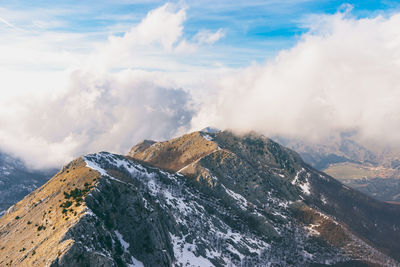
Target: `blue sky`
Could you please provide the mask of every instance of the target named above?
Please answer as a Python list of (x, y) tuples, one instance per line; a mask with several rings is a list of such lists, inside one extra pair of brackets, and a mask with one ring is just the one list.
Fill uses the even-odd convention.
[[(213, 49), (212, 57), (219, 57), (221, 61), (230, 66), (240, 66), (247, 65), (254, 61), (260, 62), (272, 57), (280, 50), (293, 46), (298, 40), (301, 34), (308, 31), (303, 21), (313, 14), (334, 14), (349, 5), (353, 8), (351, 15), (358, 18), (389, 14), (398, 10), (400, 5), (397, 1), (380, 1), (362, 0), (358, 1), (314, 0), (228, 1), (189, 1), (172, 2), (186, 8), (187, 18), (185, 22), (184, 36), (188, 38), (192, 37), (201, 29), (217, 30), (224, 29), (225, 35)], [(118, 1), (0, 1), (0, 17), (18, 27), (25, 29), (35, 29), (34, 21), (42, 21), (46, 28), (50, 31), (73, 33), (86, 33), (95, 40), (105, 40), (110, 35), (123, 35), (128, 29), (142, 20), (149, 11), (163, 5), (166, 1), (137, 1), (122, 0)], [(15, 15), (20, 13), (24, 19)], [(233, 60), (232, 54), (236, 55)]]

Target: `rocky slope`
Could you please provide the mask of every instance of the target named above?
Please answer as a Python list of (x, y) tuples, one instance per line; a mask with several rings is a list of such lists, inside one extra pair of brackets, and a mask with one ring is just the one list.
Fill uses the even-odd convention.
[(31, 170), (20, 160), (5, 153), (0, 152), (0, 217), (12, 205), (24, 198), (27, 195), (42, 185), (58, 171), (54, 170)]
[(196, 132), (165, 142), (144, 141), (133, 148), (128, 156), (117, 155), (105, 152), (89, 155), (74, 161), (65, 167), (47, 183), (11, 208), (0, 220), (0, 266), (318, 266), (336, 264), (358, 264), (362, 266), (397, 266), (400, 258), (400, 207), (379, 202), (344, 186), (332, 178), (315, 170), (303, 162), (297, 154), (264, 137), (253, 134), (240, 137), (228, 132), (209, 133)]

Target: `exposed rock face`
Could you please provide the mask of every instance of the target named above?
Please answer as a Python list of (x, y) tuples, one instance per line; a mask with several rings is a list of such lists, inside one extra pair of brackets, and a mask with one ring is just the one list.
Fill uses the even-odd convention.
[(345, 187), (334, 179), (307, 166), (296, 153), (266, 138), (254, 134), (238, 137), (229, 132), (206, 133), (197, 132), (164, 142), (145, 141), (134, 147), (128, 157), (105, 152), (89, 155), (71, 163), (45, 185), (20, 202), (0, 220), (0, 266), (198, 266), (310, 266), (314, 264), (377, 264), (381, 266), (397, 266), (400, 258), (400, 208), (379, 202)]

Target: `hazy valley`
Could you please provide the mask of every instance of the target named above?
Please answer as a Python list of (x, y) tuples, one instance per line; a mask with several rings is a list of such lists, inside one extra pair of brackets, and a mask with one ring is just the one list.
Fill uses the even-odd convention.
[(373, 152), (357, 142), (347, 134), (341, 133), (339, 138), (329, 140), (323, 144), (317, 144), (294, 139), (274, 138), (275, 140), (280, 141), (286, 146), (293, 149), (299, 153), (304, 160), (306, 162), (315, 168), (322, 171), (339, 180), (345, 184), (377, 199), (396, 203), (400, 201), (400, 176), (399, 153), (389, 149), (379, 152)]

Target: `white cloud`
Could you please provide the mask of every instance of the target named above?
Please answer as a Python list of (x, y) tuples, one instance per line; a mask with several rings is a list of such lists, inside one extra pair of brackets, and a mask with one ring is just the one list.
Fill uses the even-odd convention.
[[(191, 95), (184, 87), (191, 88), (190, 84), (200, 79), (194, 76), (205, 71), (181, 62), (179, 55), (197, 51), (198, 44), (184, 39), (183, 24), (186, 18), (185, 9), (170, 4), (166, 4), (149, 12), (142, 21), (134, 26), (121, 37), (112, 36), (106, 41), (94, 41), (83, 33), (64, 33), (49, 31), (46, 23), (42, 22), (38, 32), (24, 32), (10, 31), (1, 32), (0, 51), (0, 71), (3, 76), (0, 82), (1, 93), (0, 106), (0, 148), (27, 161), (33, 167), (43, 167), (56, 166), (83, 154), (104, 150), (122, 153), (126, 153), (132, 145), (144, 138), (165, 139), (187, 130), (193, 115)], [(182, 76), (181, 69), (186, 72), (191, 69), (196, 71)], [(152, 69), (145, 71), (140, 69)]]
[[(202, 30), (189, 40), (184, 35), (184, 27), (183, 25), (186, 20), (186, 12), (185, 8), (175, 4), (167, 3), (162, 6), (150, 11), (144, 19), (121, 36), (111, 36), (107, 42), (98, 45), (97, 49), (88, 62), (89, 68), (96, 66), (100, 66), (104, 69), (122, 68), (161, 69), (171, 71), (186, 71), (194, 66), (196, 61), (200, 61), (202, 51), (198, 51), (202, 44), (213, 44), (223, 37), (224, 33), (221, 29), (214, 33), (207, 30)], [(185, 61), (189, 53), (191, 57), (191, 64), (186, 64)]]
[(12, 24), (8, 22), (8, 21), (3, 18), (0, 17), (0, 22), (4, 23), (5, 25), (14, 29), (20, 30)]
[(174, 135), (188, 125), (192, 116), (192, 111), (189, 104), (190, 98), (189, 94), (180, 89), (174, 88), (174, 84), (161, 73), (152, 73), (141, 71), (127, 70), (114, 74), (96, 73), (90, 72), (86, 73), (78, 70), (70, 73), (68, 89), (53, 98), (42, 96), (29, 98), (21, 97), (15, 99), (23, 102), (2, 103), (4, 110), (19, 111), (14, 113), (0, 112), (0, 124), (7, 126), (0, 129), (0, 146), (5, 149), (23, 157), (36, 167), (51, 166), (69, 160), (78, 155), (103, 150), (125, 153), (137, 141), (146, 138), (164, 139)]
[(116, 46), (124, 50), (128, 50), (135, 46), (140, 46), (156, 44), (161, 45), (162, 48), (168, 51), (172, 50), (173, 46), (181, 37), (183, 33), (183, 23), (186, 18), (186, 14), (185, 9), (180, 9), (168, 3), (154, 10), (150, 11), (140, 24), (133, 28), (122, 37), (118, 37), (114, 36), (110, 38), (110, 46)]
[(212, 125), (221, 128), (230, 128), (240, 131), (256, 130), (269, 135), (295, 136), (304, 139), (320, 141), (332, 134), (342, 131), (355, 130), (361, 139), (384, 145), (399, 146), (400, 139), (400, 97), (400, 14), (394, 14), (388, 17), (378, 16), (373, 18), (355, 19), (347, 12), (315, 17), (310, 32), (303, 35), (297, 45), (288, 50), (281, 51), (275, 59), (264, 64), (251, 66), (242, 70), (238, 70), (222, 79), (215, 90), (215, 98), (211, 97), (204, 105), (193, 121), (194, 128)]
[(214, 33), (208, 30), (204, 30), (200, 31), (195, 35), (193, 39), (197, 41), (197, 42), (201, 44), (204, 43), (208, 44), (212, 44), (219, 40), (225, 36), (225, 33), (223, 29), (219, 29), (215, 32)]

